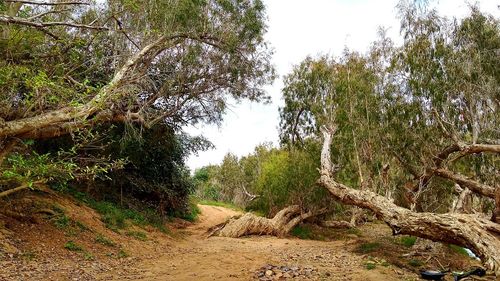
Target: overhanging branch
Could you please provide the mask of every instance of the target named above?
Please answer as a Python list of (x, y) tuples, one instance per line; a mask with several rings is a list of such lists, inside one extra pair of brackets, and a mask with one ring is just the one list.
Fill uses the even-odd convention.
[(495, 196), (495, 187), (483, 184), (468, 178), (460, 174), (451, 172), (450, 170), (442, 169), (435, 169), (431, 171), (436, 175), (448, 179), (460, 185), (468, 188), (472, 191), (476, 193), (487, 197), (494, 198)]
[(371, 210), (376, 214), (378, 218), (386, 222), (391, 228), (395, 235), (402, 234), (413, 235), (435, 241), (455, 244), (470, 248), (481, 257), (486, 266), (500, 275), (500, 241), (497, 236), (500, 231), (500, 225), (474, 215), (448, 213), (444, 214), (426, 213), (420, 213), (398, 206), (388, 199), (368, 190), (356, 190), (334, 180), (331, 171), (332, 163), (330, 157), (330, 149), (333, 131), (322, 127), (324, 139), (321, 155), (321, 176), (318, 183), (328, 190), (333, 197), (343, 203)]
[(29, 183), (24, 183), (14, 188), (6, 190), (2, 192), (0, 192), (0, 198), (2, 198), (12, 194), (26, 189), (31, 188), (34, 186), (44, 183), (43, 181), (35, 181), (37, 182)]
[(96, 30), (100, 31), (109, 30), (109, 28), (102, 26), (98, 26), (83, 24), (67, 22), (44, 22), (42, 21), (38, 22), (27, 20), (23, 18), (16, 17), (4, 15), (0, 15), (0, 22), (10, 24), (14, 24), (28, 26), (43, 30), (50, 27), (58, 26), (75, 27), (73, 28), (89, 29)]
[(35, 5), (49, 6), (68, 5), (90, 5), (90, 2), (72, 1), (50, 2), (35, 1), (25, 0), (4, 0), (4, 2), (11, 3), (17, 3)]

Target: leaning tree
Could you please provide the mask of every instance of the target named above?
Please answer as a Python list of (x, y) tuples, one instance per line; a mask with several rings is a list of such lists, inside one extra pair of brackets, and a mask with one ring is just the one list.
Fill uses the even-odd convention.
[[(75, 135), (90, 130), (97, 125), (112, 122), (134, 123), (147, 128), (163, 123), (175, 128), (199, 122), (219, 123), (230, 99), (261, 101), (268, 100), (261, 88), (275, 76), (269, 61), (270, 53), (263, 36), (266, 30), (264, 5), (258, 0), (199, 1), (181, 0), (166, 1), (146, 0), (118, 1), (33, 1), (5, 0), (0, 2), (0, 122), (1, 160), (15, 152), (24, 158), (29, 156), (26, 151), (31, 139), (51, 138), (67, 134)], [(19, 186), (32, 186), (34, 182), (44, 181), (45, 176), (19, 176), (19, 171), (14, 171), (8, 175), (18, 175), (2, 181), (3, 189)], [(4, 175), (15, 163), (7, 161), (3, 165)], [(53, 154), (49, 160), (55, 162)], [(67, 163), (66, 168), (74, 167)]]
[(386, 222), (392, 230), (394, 235), (412, 235), (436, 241), (451, 243), (467, 247), (478, 253), (486, 266), (500, 275), (500, 225), (480, 216), (473, 214), (447, 213), (440, 214), (427, 212), (417, 212), (398, 206), (388, 199), (371, 191), (351, 188), (335, 180), (334, 175), (336, 168), (331, 161), (331, 152), (330, 148), (336, 128), (332, 126), (322, 128), (324, 139), (323, 149), (321, 155), (321, 177), (319, 181), (336, 199), (346, 204), (352, 205), (370, 210), (380, 219)]
[[(497, 18), (482, 14), (478, 8), (473, 7), (469, 16), (462, 20), (450, 21), (423, 7), (401, 5), (403, 44), (397, 47), (384, 36), (374, 44), (368, 54), (361, 56), (347, 52), (339, 59), (306, 59), (285, 80), (285, 105), (281, 110), (281, 137), (284, 142), (299, 146), (302, 139), (319, 139), (322, 127), (324, 140), (320, 183), (340, 202), (370, 210), (392, 228), (394, 234), (409, 234), (424, 238), (468, 247), (478, 254), (489, 268), (499, 273), (500, 259), (500, 225), (497, 220), (500, 209), (500, 188), (498, 184), (498, 163), (500, 150), (498, 126), (499, 118), (498, 112), (500, 83), (499, 74), (500, 24)], [(476, 202), (469, 213), (464, 213), (465, 198), (473, 193)], [(332, 155), (338, 164), (334, 167), (330, 161)]]

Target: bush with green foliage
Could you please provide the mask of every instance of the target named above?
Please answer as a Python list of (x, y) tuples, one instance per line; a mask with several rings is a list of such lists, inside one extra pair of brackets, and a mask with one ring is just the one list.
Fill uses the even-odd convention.
[(183, 159), (189, 154), (207, 145), (204, 140), (180, 133), (183, 126), (201, 123), (220, 124), (230, 99), (237, 100), (265, 101), (269, 99), (263, 87), (274, 79), (274, 71), (270, 61), (271, 52), (265, 40), (266, 24), (265, 5), (259, 0), (244, 1), (138, 0), (117, 1), (111, 0), (105, 4), (94, 1), (61, 6), (27, 1), (0, 1), (0, 16), (5, 24), (0, 25), (0, 150), (0, 193), (2, 197), (46, 183), (61, 190), (73, 185), (101, 200), (107, 200), (137, 208), (153, 208), (163, 216), (186, 215), (193, 218), (187, 198), (194, 188)]
[[(325, 190), (317, 186), (316, 182), (319, 175), (317, 168), (319, 167), (319, 146), (310, 141), (303, 149), (274, 148), (268, 144), (258, 146), (253, 153), (239, 159), (235, 155), (227, 154), (220, 165), (203, 167), (195, 172), (193, 178), (197, 188), (197, 193), (200, 198), (208, 200), (216, 200), (233, 204), (241, 208), (271, 216), (281, 209), (295, 203), (306, 209), (338, 206), (327, 195)], [(257, 196), (251, 201), (252, 196)]]

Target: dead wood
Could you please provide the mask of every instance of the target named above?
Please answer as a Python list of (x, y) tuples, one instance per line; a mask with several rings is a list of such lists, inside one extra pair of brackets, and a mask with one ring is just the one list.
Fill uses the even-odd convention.
[(317, 215), (322, 214), (327, 210), (323, 209), (315, 212), (311, 211), (305, 212), (297, 205), (292, 205), (281, 210), (271, 219), (257, 216), (251, 213), (247, 213), (239, 217), (235, 217), (223, 224), (218, 226), (210, 235), (215, 235), (225, 237), (231, 237), (236, 238), (249, 235), (266, 235), (283, 236), (287, 234), (296, 226), (303, 221)]

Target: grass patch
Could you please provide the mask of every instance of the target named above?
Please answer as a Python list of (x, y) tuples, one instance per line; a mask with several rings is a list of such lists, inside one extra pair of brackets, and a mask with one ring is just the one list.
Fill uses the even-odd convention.
[(380, 248), (381, 244), (377, 242), (370, 242), (366, 243), (363, 243), (358, 246), (357, 251), (361, 253), (368, 253), (373, 252)]
[(97, 234), (96, 239), (95, 237), (95, 242), (109, 247), (113, 247), (116, 246), (116, 243), (112, 241), (112, 240), (101, 234)]
[(80, 252), (84, 251), (84, 248), (81, 246), (77, 244), (73, 241), (70, 240), (64, 244), (64, 248), (71, 251)]
[(295, 236), (299, 238), (304, 239), (323, 241), (344, 240), (354, 238), (352, 237), (354, 234), (355, 238), (363, 236), (360, 230), (356, 228), (346, 229), (339, 229), (326, 227), (322, 227), (314, 224), (302, 224), (291, 230), (291, 235)]
[(127, 227), (129, 221), (138, 226), (143, 226), (150, 225), (165, 233), (169, 233), (169, 230), (165, 226), (165, 221), (162, 216), (152, 209), (147, 209), (138, 211), (128, 208), (121, 207), (114, 203), (106, 201), (97, 201), (87, 195), (87, 194), (73, 190), (69, 190), (74, 198), (94, 209), (101, 215), (101, 219), (104, 223), (106, 227), (116, 232)]
[(122, 229), (126, 227), (126, 218), (130, 218), (128, 213), (122, 210), (115, 205), (109, 202), (99, 201), (101, 202), (95, 202), (90, 206), (93, 208), (101, 215), (101, 219), (109, 229), (116, 231), (118, 229)]
[(351, 234), (353, 234), (359, 237), (363, 236), (362, 235), (362, 234), (361, 230), (355, 227), (351, 227), (353, 228), (348, 228), (346, 231), (346, 233)]
[(81, 231), (85, 231), (90, 230), (89, 227), (86, 226), (86, 225), (79, 221), (74, 221), (74, 223)]
[(462, 247), (461, 247), (453, 244), (449, 244), (448, 246), (452, 251), (461, 255), (469, 257), (469, 255), (466, 250)]
[(74, 220), (67, 216), (66, 214), (57, 212), (57, 213), (51, 220), (55, 227), (59, 229), (64, 230), (66, 235), (69, 236), (75, 236), (84, 231), (88, 231), (89, 229), (86, 225), (81, 222), (77, 221)]
[(291, 236), (292, 235), (301, 239), (311, 239), (313, 238), (311, 229), (305, 225), (301, 225), (294, 227), (291, 232)]
[(180, 218), (188, 221), (193, 222), (197, 220), (199, 214), (201, 214), (201, 211), (197, 205), (196, 201), (195, 201), (192, 199), (190, 199), (189, 202), (189, 211), (182, 214), (179, 216)]
[(129, 255), (125, 250), (121, 249), (120, 249), (118, 253), (118, 258), (125, 258), (129, 256)]
[(372, 270), (376, 268), (376, 264), (372, 262), (368, 262), (365, 264), (365, 268), (368, 270)]
[(30, 251), (24, 251), (23, 253), (22, 251), (21, 257), (26, 260), (31, 261), (35, 259), (36, 258), (36, 254), (34, 252)]
[(66, 229), (70, 227), (71, 221), (69, 217), (64, 214), (60, 215), (58, 215), (54, 220), (53, 222), (56, 227), (60, 229)]
[(94, 256), (89, 252), (86, 251), (84, 254), (84, 259), (87, 260), (94, 260)]
[(409, 248), (413, 246), (416, 242), (416, 239), (418, 238), (411, 236), (404, 236), (399, 239), (399, 243)]
[(391, 266), (390, 265), (390, 263), (385, 260), (382, 260), (380, 264), (385, 267)]
[(244, 211), (240, 208), (234, 205), (229, 203), (216, 201), (208, 200), (202, 200), (198, 202), (198, 204), (205, 205), (222, 207), (234, 210), (243, 212)]
[(52, 204), (51, 209), (58, 214), (64, 214), (65, 212), (65, 211), (61, 206), (56, 204)]
[(136, 231), (128, 231), (124, 234), (126, 235), (134, 238), (141, 241), (145, 241), (147, 240), (147, 236), (144, 232)]
[(417, 259), (412, 259), (408, 261), (408, 264), (413, 267), (421, 267), (424, 263), (421, 261)]

